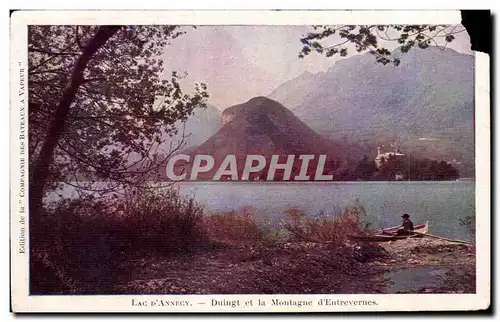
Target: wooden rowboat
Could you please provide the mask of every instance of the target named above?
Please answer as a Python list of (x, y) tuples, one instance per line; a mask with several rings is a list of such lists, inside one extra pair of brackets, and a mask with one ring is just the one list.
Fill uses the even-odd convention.
[(421, 237), (423, 236), (420, 234), (426, 234), (428, 230), (429, 222), (428, 220), (425, 224), (419, 224), (414, 226), (414, 233), (409, 235), (403, 235), (397, 236), (396, 234), (401, 225), (382, 229), (376, 232), (376, 234), (371, 236), (360, 236), (350, 235), (349, 238), (354, 241), (375, 242), (383, 242), (392, 241), (410, 238)]

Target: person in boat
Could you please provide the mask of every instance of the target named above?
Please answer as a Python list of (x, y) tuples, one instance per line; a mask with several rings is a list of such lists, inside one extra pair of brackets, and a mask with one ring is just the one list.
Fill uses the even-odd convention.
[(413, 233), (414, 227), (413, 223), (409, 218), (410, 216), (406, 213), (402, 215), (402, 217), (403, 219), (401, 227), (398, 229), (397, 234), (398, 236), (405, 235), (409, 235)]

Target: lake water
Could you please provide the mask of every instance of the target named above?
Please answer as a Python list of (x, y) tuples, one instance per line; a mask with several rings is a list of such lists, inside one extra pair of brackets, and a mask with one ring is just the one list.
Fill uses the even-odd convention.
[[(431, 182), (335, 182), (319, 183), (315, 182), (293, 183), (231, 182), (184, 182), (176, 184), (181, 194), (193, 197), (209, 211), (225, 211), (236, 210), (246, 207), (251, 207), (254, 214), (263, 218), (275, 218), (283, 215), (288, 208), (298, 208), (310, 215), (317, 215), (321, 210), (327, 215), (331, 215), (357, 202), (365, 209), (368, 221), (372, 223), (372, 228), (388, 227), (400, 224), (402, 213), (408, 213), (415, 224), (430, 221), (429, 233), (451, 238), (473, 241), (468, 228), (460, 224), (460, 220), (475, 213), (475, 181), (433, 181)], [(77, 198), (75, 189), (67, 185), (63, 190), (64, 198)], [(57, 200), (61, 196), (51, 195), (48, 200)]]
[(472, 238), (468, 229), (460, 224), (460, 220), (467, 216), (475, 214), (475, 186), (473, 181), (451, 181), (437, 182), (432, 182), (352, 182), (330, 183), (265, 183), (247, 182), (243, 183), (231, 182), (184, 182), (178, 184), (181, 194), (192, 196), (209, 211), (222, 211), (237, 210), (243, 207), (252, 207), (257, 215), (270, 216), (282, 216), (287, 209), (295, 207), (311, 215), (315, 215), (322, 211), (330, 215), (356, 202), (364, 207), (368, 218), (374, 228), (400, 225), (402, 213), (409, 213), (414, 224), (430, 221), (429, 233), (447, 237), (471, 241)]
[(388, 293), (409, 292), (417, 292), (422, 288), (431, 286), (437, 288), (441, 287), (446, 276), (446, 270), (435, 266), (425, 266), (421, 267), (414, 267), (393, 272), (388, 272), (384, 274), (386, 278), (391, 280), (393, 284)]

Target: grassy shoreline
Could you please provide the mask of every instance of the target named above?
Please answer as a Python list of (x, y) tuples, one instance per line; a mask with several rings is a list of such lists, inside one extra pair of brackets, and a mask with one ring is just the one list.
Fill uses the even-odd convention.
[[(31, 247), (31, 294), (38, 294), (205, 294), (264, 293), (268, 294), (289, 293), (386, 293), (391, 283), (384, 278), (385, 273), (413, 265), (416, 256), (433, 257), (426, 253), (426, 247), (434, 250), (436, 241), (411, 248), (407, 256), (390, 245), (405, 245), (406, 240), (382, 245), (372, 243), (358, 244), (349, 241), (348, 234), (370, 234), (362, 206), (354, 205), (338, 212), (332, 218), (319, 214), (312, 216), (294, 208), (289, 209), (284, 220), (273, 222), (258, 220), (250, 207), (231, 212), (207, 214), (194, 200), (181, 197), (175, 190), (138, 195), (118, 200), (112, 205), (80, 200), (62, 202), (47, 210), (41, 227), (35, 227), (44, 234)], [(465, 250), (457, 246), (441, 246), (451, 250), (444, 260), (444, 264), (472, 258), (473, 248)], [(471, 279), (474, 261), (468, 263), (464, 262), (457, 272)], [(458, 285), (447, 292), (468, 292), (476, 287), (469, 282), (462, 283), (470, 286), (462, 290)], [(417, 266), (427, 265), (422, 259)], [(439, 258), (433, 258), (435, 263), (439, 264)]]

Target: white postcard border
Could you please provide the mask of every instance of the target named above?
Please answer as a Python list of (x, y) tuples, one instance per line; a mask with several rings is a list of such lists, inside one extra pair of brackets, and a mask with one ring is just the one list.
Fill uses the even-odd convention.
[[(29, 236), (28, 219), (21, 223), (21, 207), (28, 207), (27, 187), (24, 196), (20, 196), (20, 133), (21, 116), (19, 107), (24, 96), (27, 108), (27, 25), (32, 24), (153, 24), (215, 25), (225, 24), (292, 25), (348, 23), (353, 24), (369, 23), (390, 24), (460, 24), (460, 13), (456, 11), (18, 11), (11, 16), (11, 79), (11, 139), (10, 143), (11, 177), (11, 285), (12, 309), (16, 312), (324, 312), (469, 310), (486, 309), (490, 304), (490, 214), (490, 117), (489, 56), (482, 53), (475, 53), (476, 133), (476, 244), (477, 294), (409, 294), (289, 295), (128, 295), (56, 296), (29, 296), (29, 271), (28, 258), (29, 241), (26, 237), (25, 254), (19, 253), (21, 228), (25, 228), (25, 236)], [(313, 306), (272, 306), (272, 299), (302, 301), (312, 301)], [(179, 306), (169, 307), (153, 305), (159, 301), (190, 301), (191, 306)], [(241, 302), (239, 307), (209, 305), (212, 299)], [(20, 95), (21, 68), (25, 68), (25, 95)], [(338, 300), (337, 305), (317, 305), (320, 299)], [(148, 304), (148, 306), (132, 306), (132, 300)], [(359, 305), (363, 301), (370, 303), (375, 301), (376, 305)], [(258, 305), (259, 301), (266, 301), (266, 306)], [(28, 180), (27, 167), (24, 176)], [(26, 151), (25, 156), (27, 165), (28, 156)]]

